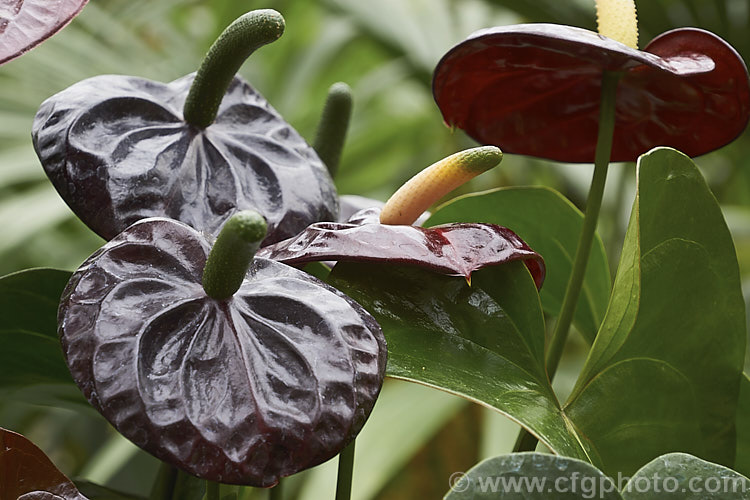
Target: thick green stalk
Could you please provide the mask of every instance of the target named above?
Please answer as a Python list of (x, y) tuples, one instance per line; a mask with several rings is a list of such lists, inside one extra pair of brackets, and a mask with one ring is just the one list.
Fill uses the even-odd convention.
[(268, 500), (283, 500), (283, 494), (282, 479), (280, 479), (276, 486), (269, 489)]
[(329, 89), (326, 101), (318, 126), (314, 143), (314, 148), (317, 154), (327, 167), (332, 178), (335, 178), (338, 168), (348, 129), (352, 111), (353, 101), (351, 88), (345, 83), (339, 82), (332, 85)]
[[(550, 381), (554, 378), (570, 329), (580, 294), (599, 216), (614, 137), (616, 92), (620, 74), (605, 71), (602, 78), (601, 100), (598, 133), (595, 155), (594, 172), (588, 196), (583, 225), (579, 239), (573, 266), (557, 322), (553, 331), (546, 355), (546, 368)], [(516, 443), (514, 451), (531, 451), (535, 449), (537, 440), (523, 429)]]
[(546, 358), (546, 368), (550, 381), (556, 372), (574, 315), (580, 294), (600, 212), (614, 137), (616, 95), (617, 85), (620, 77), (619, 73), (604, 72), (602, 84), (599, 126), (595, 158), (594, 171), (587, 202), (582, 230), (579, 239), (573, 266), (559, 316), (552, 335)]
[(337, 483), (335, 500), (350, 500), (351, 496), (352, 483), (353, 479), (354, 458), (355, 452), (355, 441), (353, 441), (340, 453), (339, 457)]
[(243, 211), (235, 214), (225, 223), (210, 252), (203, 273), (202, 282), (204, 290), (208, 296), (218, 300), (224, 300), (230, 298), (241, 286), (251, 262), (266, 234), (267, 226), (265, 219), (255, 211)]
[(173, 496), (177, 480), (178, 470), (165, 462), (163, 462), (160, 467), (150, 493), (149, 500), (173, 500)]
[(257, 49), (278, 39), (283, 33), (285, 25), (283, 17), (277, 11), (269, 9), (250, 11), (239, 18), (226, 28), (210, 48), (201, 65), (192, 84), (184, 105), (183, 114), (186, 122), (204, 129), (214, 121), (220, 104), (233, 78), (245, 60)]
[(211, 481), (206, 481), (206, 500), (221, 500), (221, 492), (220, 483), (215, 482)]

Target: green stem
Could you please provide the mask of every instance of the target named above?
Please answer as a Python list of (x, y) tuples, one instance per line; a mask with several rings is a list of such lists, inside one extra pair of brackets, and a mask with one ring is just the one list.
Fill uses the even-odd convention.
[(314, 144), (315, 151), (327, 167), (332, 178), (335, 178), (349, 125), (353, 105), (352, 90), (346, 83), (338, 82), (330, 87), (318, 127)]
[(183, 112), (185, 121), (203, 129), (214, 121), (220, 104), (232, 80), (242, 64), (255, 50), (278, 39), (283, 33), (285, 25), (283, 17), (276, 10), (262, 9), (249, 12), (240, 17), (225, 29), (209, 50), (196, 74), (185, 102)]
[(230, 298), (241, 286), (251, 262), (266, 234), (267, 226), (265, 219), (255, 211), (243, 211), (235, 214), (225, 223), (208, 257), (203, 272), (202, 282), (204, 290), (208, 296), (218, 300), (224, 300)]
[(283, 500), (283, 493), (282, 480), (281, 478), (275, 487), (269, 489), (268, 500)]
[(351, 496), (354, 463), (355, 447), (355, 441), (353, 441), (340, 453), (339, 457), (337, 483), (335, 500), (350, 500)]
[[(589, 192), (582, 230), (579, 239), (573, 266), (557, 322), (554, 328), (546, 356), (546, 369), (550, 381), (554, 378), (568, 335), (580, 294), (599, 216), (611, 153), (614, 134), (615, 118), (616, 88), (621, 74), (605, 71), (602, 78), (601, 100), (598, 133), (595, 155), (594, 172)], [(531, 451), (535, 449), (537, 440), (529, 435), (528, 431), (522, 430), (513, 451)]]
[(177, 480), (178, 470), (163, 461), (160, 467), (150, 493), (149, 500), (172, 500)]
[(221, 487), (220, 483), (212, 481), (206, 481), (206, 500), (220, 500), (221, 496)]

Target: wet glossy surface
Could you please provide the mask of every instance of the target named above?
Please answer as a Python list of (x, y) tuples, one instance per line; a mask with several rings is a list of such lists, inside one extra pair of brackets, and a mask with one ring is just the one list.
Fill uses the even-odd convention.
[(67, 25), (80, 11), (89, 0), (60, 0), (52, 2), (48, 0), (0, 0), (0, 64), (4, 63), (21, 55), (39, 44)]
[(337, 290), (298, 270), (270, 260), (255, 259), (240, 290), (229, 300), (219, 302), (205, 296), (200, 281), (209, 245), (201, 235), (185, 225), (164, 219), (148, 219), (132, 226), (87, 260), (71, 279), (62, 298), (59, 313), (59, 331), (68, 366), (87, 399), (127, 438), (156, 456), (202, 478), (228, 483), (271, 486), (280, 478), (318, 464), (336, 455), (359, 432), (374, 404), (384, 378), (386, 353), (384, 336), (374, 319), (360, 306)]
[(624, 72), (618, 87), (613, 161), (631, 161), (656, 146), (671, 146), (693, 156), (709, 152), (730, 142), (744, 130), (750, 115), (750, 88), (746, 66), (734, 49), (712, 33), (693, 28), (678, 29), (659, 35), (641, 52), (589, 31), (568, 26), (545, 24), (529, 24), (493, 28), (477, 32), (449, 51), (438, 64), (433, 78), (433, 94), (447, 124), (464, 130), (480, 143), (498, 145), (504, 152), (528, 155), (569, 162), (592, 162), (596, 143), (602, 70)]
[(269, 223), (267, 243), (291, 237), (311, 223), (335, 219), (338, 212), (335, 188), (327, 170), (312, 149), (249, 84), (235, 77), (223, 100), (216, 121), (204, 130), (183, 122), (181, 109), (194, 75), (165, 84), (133, 77), (105, 75), (81, 81), (44, 102), (37, 113), (32, 134), (35, 148), (50, 179), (64, 200), (89, 227), (106, 239), (111, 239), (135, 221), (149, 217), (167, 217), (181, 221), (201, 231), (216, 234), (223, 223), (236, 211), (250, 209), (260, 212)]
[(0, 428), (0, 499), (6, 500), (87, 500), (79, 492), (71, 481), (57, 469), (43, 451), (23, 436), (14, 432)]
[(545, 269), (543, 259), (525, 244), (517, 235), (507, 228), (490, 224), (461, 223), (425, 228), (403, 225), (384, 225), (379, 223), (380, 209), (374, 208), (359, 212), (352, 216), (348, 223), (323, 223), (313, 224), (295, 237), (261, 249), (257, 255), (293, 265), (321, 261), (384, 262), (422, 267), (444, 274), (464, 276), (469, 279), (472, 272), (485, 267), (522, 259), (531, 272), (538, 289), (544, 281)]

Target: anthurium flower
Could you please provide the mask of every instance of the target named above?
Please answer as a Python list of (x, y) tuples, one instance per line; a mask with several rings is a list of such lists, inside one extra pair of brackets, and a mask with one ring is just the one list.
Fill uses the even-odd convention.
[(482, 268), (522, 259), (529, 269), (538, 288), (543, 284), (545, 269), (543, 259), (509, 229), (493, 224), (458, 223), (425, 228), (410, 225), (435, 201), (462, 183), (496, 165), (502, 159), (502, 153), (497, 147), (489, 146), (463, 151), (450, 156), (426, 168), (406, 183), (382, 207), (374, 207), (357, 212), (346, 222), (313, 224), (293, 238), (262, 248), (258, 255), (292, 265), (298, 265), (318, 261), (384, 262), (421, 267), (444, 274), (463, 276), (470, 282), (472, 272)]
[(83, 8), (89, 0), (60, 0), (53, 2), (46, 0), (3, 0), (0, 4), (0, 65), (20, 56), (38, 45), (66, 26)]
[(611, 161), (631, 161), (656, 146), (671, 146), (693, 157), (714, 150), (732, 141), (745, 129), (750, 113), (750, 88), (746, 66), (735, 50), (716, 35), (697, 28), (681, 28), (664, 33), (653, 40), (641, 51), (596, 33), (575, 27), (550, 24), (523, 24), (491, 28), (476, 32), (447, 52), (436, 66), (433, 82), (433, 94), (447, 124), (464, 130), (481, 144), (497, 144), (506, 152), (540, 157), (567, 162), (593, 162), (598, 128), (602, 75), (604, 71), (621, 73), (616, 98), (616, 118)]
[(213, 247), (203, 234), (180, 222), (154, 217), (135, 223), (96, 252), (73, 275), (62, 297), (59, 310), (59, 333), (70, 372), (88, 400), (126, 437), (153, 455), (196, 476), (223, 483), (272, 486), (281, 478), (328, 460), (340, 452), (359, 432), (373, 407), (385, 374), (386, 350), (383, 334), (373, 317), (346, 295), (303, 272), (275, 261), (252, 257), (265, 235), (265, 221), (255, 212), (238, 212), (226, 223)]
[(234, 74), (242, 63), (256, 48), (280, 38), (284, 28), (283, 17), (273, 10), (259, 10), (244, 15), (227, 28), (208, 53), (198, 72), (166, 84), (129, 76), (104, 75), (84, 80), (44, 101), (35, 118), (32, 134), (34, 147), (52, 184), (80, 219), (105, 239), (111, 239), (137, 220), (157, 216), (173, 218), (214, 236), (233, 213), (250, 208), (262, 213), (269, 225), (267, 242), (290, 238), (312, 222), (335, 219), (338, 212), (336, 191), (329, 173), (310, 145), (249, 84)]
[(538, 288), (543, 284), (545, 273), (544, 260), (511, 230), (494, 224), (458, 223), (425, 228), (408, 225), (384, 225), (379, 222), (381, 209), (372, 208), (356, 213), (347, 223), (317, 223), (310, 226), (295, 237), (263, 248), (258, 252), (261, 256), (291, 265), (300, 265), (312, 262), (327, 261), (380, 262), (421, 267), (442, 274), (462, 276), (469, 280), (473, 272), (482, 268), (522, 259), (531, 273)]

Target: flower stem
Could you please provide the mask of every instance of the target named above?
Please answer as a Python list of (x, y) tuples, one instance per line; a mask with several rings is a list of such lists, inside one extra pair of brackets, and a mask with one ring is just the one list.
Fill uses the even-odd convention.
[(224, 300), (229, 298), (240, 288), (252, 260), (266, 234), (267, 226), (265, 219), (255, 211), (242, 211), (235, 214), (225, 223), (210, 252), (203, 273), (202, 282), (204, 290), (207, 295), (217, 300)]
[(220, 483), (212, 481), (206, 481), (206, 500), (220, 500), (221, 496), (220, 495)]
[(149, 500), (172, 500), (177, 480), (178, 470), (165, 462), (163, 462), (160, 466), (149, 496)]
[(276, 486), (269, 489), (268, 500), (282, 500), (283, 496), (282, 479), (280, 478)]
[(345, 82), (339, 82), (332, 85), (329, 89), (325, 105), (318, 126), (314, 143), (314, 149), (327, 168), (332, 178), (335, 178), (349, 125), (353, 105), (352, 90)]
[(335, 500), (350, 500), (351, 496), (354, 463), (355, 447), (355, 441), (353, 441), (340, 453), (339, 457), (337, 483)]
[(240, 17), (225, 29), (209, 50), (196, 74), (185, 102), (183, 112), (185, 121), (203, 129), (214, 121), (220, 104), (233, 78), (245, 60), (257, 49), (278, 39), (283, 33), (285, 25), (283, 17), (276, 10), (262, 9), (249, 12)]
[[(580, 294), (599, 216), (611, 153), (614, 134), (616, 93), (617, 85), (621, 74), (605, 71), (602, 78), (601, 100), (597, 144), (595, 154), (594, 172), (589, 192), (583, 224), (572, 269), (559, 315), (546, 354), (546, 368), (549, 379), (553, 379), (565, 346)], [(513, 451), (534, 451), (537, 440), (523, 429)]]

